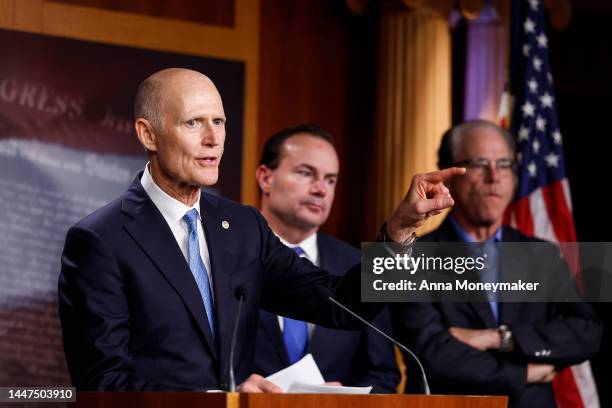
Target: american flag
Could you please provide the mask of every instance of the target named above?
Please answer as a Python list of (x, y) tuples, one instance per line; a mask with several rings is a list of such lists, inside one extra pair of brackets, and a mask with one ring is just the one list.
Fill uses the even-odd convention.
[[(554, 242), (577, 242), (573, 219), (569, 184), (566, 176), (562, 134), (559, 125), (548, 55), (548, 39), (546, 33), (546, 14), (542, 0), (515, 0), (513, 7), (513, 25), (510, 67), (510, 78), (512, 106), (510, 129), (517, 139), (518, 183), (515, 201), (506, 214), (506, 222), (526, 234)], [(578, 407), (599, 407), (599, 400), (589, 361), (563, 370), (556, 377), (553, 383), (558, 404), (561, 408)], [(583, 289), (582, 278), (579, 270), (577, 252), (569, 246), (564, 246), (564, 255), (574, 275), (578, 288)]]

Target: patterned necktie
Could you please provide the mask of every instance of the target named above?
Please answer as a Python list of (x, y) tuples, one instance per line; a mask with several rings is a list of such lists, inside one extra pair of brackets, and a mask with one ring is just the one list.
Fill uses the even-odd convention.
[(189, 248), (188, 252), (189, 260), (189, 267), (195, 279), (203, 300), (204, 305), (209, 324), (213, 338), (216, 336), (215, 329), (214, 309), (212, 293), (208, 276), (207, 270), (201, 258), (199, 242), (197, 231), (198, 212), (195, 208), (188, 211), (183, 218), (187, 224), (189, 232), (189, 240), (188, 238)]
[[(300, 360), (304, 355), (306, 351), (308, 343), (308, 331), (306, 322), (285, 317), (284, 316), (283, 324), (284, 322), (283, 336), (290, 363), (292, 364)], [(301, 247), (294, 247), (293, 249), (299, 257), (305, 256), (305, 253)]]

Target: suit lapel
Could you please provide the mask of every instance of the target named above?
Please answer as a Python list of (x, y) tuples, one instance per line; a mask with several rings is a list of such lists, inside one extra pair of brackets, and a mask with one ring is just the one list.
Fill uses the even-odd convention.
[[(489, 303), (485, 301), (483, 302), (469, 302), (470, 307), (474, 310), (475, 314), (479, 317), (483, 324), (488, 328), (493, 328), (499, 326), (494, 316)], [(453, 225), (451, 221), (447, 216), (439, 228), (437, 240), (441, 242), (461, 242), (462, 240), (459, 234)], [(476, 275), (472, 278), (476, 281), (480, 281), (479, 277)]]
[(470, 302), (470, 306), (471, 306), (487, 328), (494, 328), (498, 326), (498, 324), (494, 317), (491, 309), (491, 305), (487, 302)]
[(125, 199), (122, 209), (134, 218), (123, 226), (131, 236), (154, 263), (169, 283), (178, 293), (197, 324), (209, 348), (211, 354), (216, 360), (217, 356), (215, 344), (211, 334), (202, 299), (195, 280), (183, 255), (169, 227), (161, 214), (146, 194), (140, 183), (138, 178), (133, 184), (130, 190), (133, 194), (133, 199)]
[(215, 313), (217, 325), (217, 339), (220, 351), (221, 367), (225, 370), (229, 369), (229, 353), (230, 341), (238, 303), (230, 279), (231, 273), (234, 269), (234, 264), (240, 255), (234, 253), (236, 243), (235, 238), (236, 228), (231, 217), (214, 203), (207, 194), (202, 193), (200, 202), (203, 225), (210, 256), (215, 303)]
[[(500, 264), (502, 280), (507, 282), (521, 279), (528, 282), (529, 278), (527, 272), (531, 269), (528, 267), (527, 258), (521, 253), (516, 251), (521, 249), (511, 245), (507, 245), (502, 248), (500, 255)], [(519, 315), (522, 307), (522, 303), (514, 301), (509, 301), (505, 302), (500, 302), (500, 322), (506, 324), (511, 324), (515, 322)], [(520, 239), (520, 236), (516, 235), (514, 231), (504, 228), (502, 242), (515, 242)], [(514, 275), (512, 277), (504, 275), (511, 273)], [(523, 271), (524, 275), (520, 275)]]
[(518, 302), (505, 302), (500, 304), (500, 324), (511, 324), (515, 323), (520, 313), (523, 304)]
[(283, 334), (280, 328), (277, 315), (272, 314), (268, 312), (262, 311), (260, 314), (260, 323), (264, 331), (269, 338), (272, 346), (279, 358), (283, 367), (286, 367), (290, 365), (289, 358), (284, 341)]
[[(330, 263), (331, 257), (327, 250), (330, 247), (321, 241), (325, 239), (322, 234), (317, 232), (317, 243), (319, 267), (329, 272), (332, 269)], [(324, 350), (328, 348), (328, 345), (324, 344), (324, 339), (321, 339), (321, 331), (317, 329), (316, 324), (313, 328), (313, 332), (308, 344), (307, 352), (316, 355), (320, 355)]]

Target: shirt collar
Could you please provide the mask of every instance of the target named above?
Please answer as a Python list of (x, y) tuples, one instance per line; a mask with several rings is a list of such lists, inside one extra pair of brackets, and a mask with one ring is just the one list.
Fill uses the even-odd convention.
[(316, 265), (318, 261), (317, 233), (315, 232), (297, 244), (293, 244), (286, 241), (281, 236), (277, 235), (280, 241), (288, 247), (293, 248), (299, 246), (304, 251), (306, 256), (312, 263)]
[(188, 206), (172, 197), (162, 190), (154, 181), (149, 170), (149, 163), (147, 163), (141, 178), (141, 183), (145, 191), (158, 209), (168, 224), (171, 226), (180, 222), (186, 212), (194, 208), (197, 210), (200, 221), (202, 218), (200, 212), (200, 194), (192, 207)]
[[(479, 242), (470, 234), (462, 227), (452, 214), (450, 214), (449, 219), (458, 233), (460, 237), (463, 242)], [(489, 238), (486, 242), (502, 242), (502, 227), (500, 226), (496, 231), (491, 238)]]

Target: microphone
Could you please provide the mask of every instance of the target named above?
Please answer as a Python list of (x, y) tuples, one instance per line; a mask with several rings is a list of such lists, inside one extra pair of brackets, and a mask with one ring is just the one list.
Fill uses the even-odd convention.
[(364, 319), (336, 300), (331, 297), (328, 297), (329, 300), (334, 303), (366, 325), (371, 328), (406, 352), (417, 364), (420, 370), (421, 378), (421, 385), (422, 393), (426, 395), (431, 395), (430, 390), (424, 369), (418, 357), (409, 349), (382, 331)]
[(229, 362), (229, 392), (236, 392), (236, 386), (234, 372), (234, 355), (235, 351), (237, 334), (239, 321), (241, 314), (242, 305), (247, 296), (247, 291), (246, 287), (242, 286), (238, 286), (235, 291), (235, 296), (239, 301), (238, 309), (235, 320), (234, 324), (232, 337), (230, 345)]

